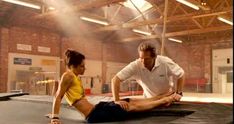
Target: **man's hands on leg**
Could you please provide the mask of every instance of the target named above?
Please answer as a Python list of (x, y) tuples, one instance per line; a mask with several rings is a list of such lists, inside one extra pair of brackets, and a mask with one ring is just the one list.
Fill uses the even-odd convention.
[(169, 106), (170, 105), (174, 102), (176, 102), (180, 101), (180, 100), (182, 96), (176, 93), (174, 93), (169, 96), (162, 98), (164, 99), (166, 103), (165, 102), (165, 106)]
[(120, 107), (127, 111), (129, 110), (129, 103), (125, 101), (115, 101), (115, 105), (116, 104), (120, 105)]

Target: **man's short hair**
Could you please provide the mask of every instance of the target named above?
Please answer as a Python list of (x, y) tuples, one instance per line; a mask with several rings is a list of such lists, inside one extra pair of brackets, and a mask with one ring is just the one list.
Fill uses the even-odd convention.
[(156, 57), (156, 49), (155, 45), (149, 42), (142, 42), (138, 47), (138, 52), (143, 51), (144, 52), (149, 51), (151, 53), (151, 57)]

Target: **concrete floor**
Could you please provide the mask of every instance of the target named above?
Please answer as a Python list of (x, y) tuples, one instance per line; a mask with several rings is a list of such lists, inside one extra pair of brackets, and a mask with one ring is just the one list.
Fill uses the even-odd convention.
[(207, 102), (223, 103), (233, 104), (233, 94), (225, 94), (209, 93), (186, 93), (186, 91), (183, 95), (185, 96), (183, 97), (182, 97), (181, 101), (185, 101), (198, 102), (202, 102), (209, 103)]

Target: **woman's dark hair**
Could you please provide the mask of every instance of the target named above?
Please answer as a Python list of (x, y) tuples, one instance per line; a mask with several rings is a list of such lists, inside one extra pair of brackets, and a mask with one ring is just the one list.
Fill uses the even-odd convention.
[(142, 42), (138, 47), (138, 52), (143, 51), (144, 52), (149, 51), (151, 53), (151, 57), (156, 57), (157, 53), (156, 55), (156, 47), (154, 46), (155, 45), (149, 42)]
[(72, 50), (68, 49), (65, 53), (66, 58), (65, 61), (65, 62), (69, 69), (72, 64), (75, 68), (76, 67), (82, 63), (82, 62), (85, 58), (86, 57), (82, 54), (74, 50)]

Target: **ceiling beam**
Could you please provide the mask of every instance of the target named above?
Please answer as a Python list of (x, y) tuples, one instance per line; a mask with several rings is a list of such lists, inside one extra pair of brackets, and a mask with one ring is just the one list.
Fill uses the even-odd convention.
[(168, 0), (165, 0), (164, 14), (163, 19), (163, 29), (161, 43), (161, 55), (165, 55), (165, 50), (164, 52), (165, 47), (164, 49), (165, 45), (165, 39), (166, 37), (165, 36), (166, 30), (167, 26), (166, 28), (167, 24), (167, 20), (168, 8)]
[[(184, 31), (170, 32), (165, 34), (165, 37), (170, 37), (181, 36), (186, 35), (197, 34), (206, 33), (219, 31), (230, 30), (232, 29), (232, 26), (220, 26), (218, 27), (214, 27), (199, 29), (186, 30)], [(137, 41), (142, 40), (146, 40), (158, 38), (162, 37), (159, 35), (151, 35), (149, 36), (139, 37), (135, 37), (127, 38), (123, 39), (124, 42)]]
[(153, 1), (155, 0), (145, 0), (148, 2), (152, 4), (153, 8), (155, 8), (158, 13), (162, 16), (163, 14), (162, 10), (160, 9), (158, 5)]
[[(199, 28), (203, 28), (203, 27), (198, 21), (191, 17), (191, 19)], [(185, 15), (186, 15), (190, 14), (181, 6), (178, 7), (183, 11)], [(181, 4), (180, 3), (180, 5), (181, 5)]]
[(213, 16), (206, 25), (206, 27), (207, 27), (211, 26), (209, 25), (212, 24), (212, 21), (213, 23), (216, 18), (216, 16)]
[(223, 0), (220, 0), (217, 2), (216, 3), (213, 7), (214, 9), (218, 9), (216, 8), (221, 4)]
[[(158, 19), (147, 20), (143, 21), (138, 21), (126, 23), (117, 25), (113, 25), (100, 28), (94, 31), (95, 32), (103, 31), (118, 30), (125, 28), (133, 28), (141, 26), (154, 24), (161, 23), (162, 23), (163, 19), (162, 18), (158, 18)], [(221, 11), (219, 11), (215, 10), (204, 13), (199, 13), (199, 12), (187, 14), (174, 16), (168, 17), (167, 22), (177, 21), (182, 20), (194, 18), (199, 18), (203, 17), (219, 15), (220, 14), (224, 14), (232, 11), (232, 6), (231, 8), (227, 7), (229, 8), (226, 8)]]
[(133, 21), (143, 16), (144, 15), (145, 15), (154, 11), (156, 10), (152, 7), (148, 9), (143, 12), (142, 11), (143, 15), (141, 14), (140, 14), (137, 16), (125, 22), (126, 23)]
[(175, 7), (174, 8), (171, 12), (170, 16), (174, 15), (174, 14), (179, 6), (181, 5), (177, 2)]
[(230, 5), (227, 0), (224, 0), (227, 6), (231, 6)]
[(67, 13), (72, 11), (77, 12), (83, 10), (91, 9), (96, 8), (98, 8), (112, 4), (126, 1), (124, 0), (85, 0), (85, 3), (84, 1), (80, 1), (76, 2), (73, 6), (66, 8), (62, 10), (57, 10), (44, 13), (41, 14), (36, 17), (39, 18), (45, 18), (52, 15), (56, 14), (60, 14), (62, 12)]
[(119, 12), (122, 6), (120, 4), (119, 6), (113, 15), (110, 20), (111, 23), (112, 21), (116, 16)]

